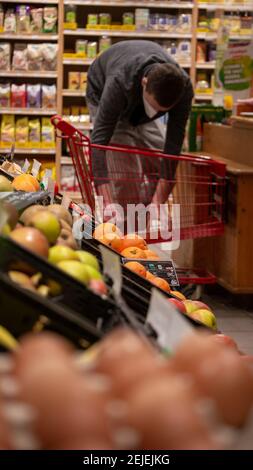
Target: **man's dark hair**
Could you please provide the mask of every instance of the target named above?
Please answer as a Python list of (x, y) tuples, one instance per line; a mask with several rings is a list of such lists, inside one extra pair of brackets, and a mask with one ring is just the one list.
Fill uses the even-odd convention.
[(186, 82), (186, 78), (183, 73), (181, 69), (175, 65), (167, 63), (162, 64), (155, 64), (147, 74), (147, 80), (146, 91), (154, 96), (159, 105), (165, 108), (168, 108), (174, 105), (181, 97), (183, 93), (185, 86)]

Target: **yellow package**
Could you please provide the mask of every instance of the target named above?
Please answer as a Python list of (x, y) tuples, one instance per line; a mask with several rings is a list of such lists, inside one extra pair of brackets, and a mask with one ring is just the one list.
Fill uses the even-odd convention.
[(54, 127), (51, 123), (50, 118), (48, 118), (44, 117), (43, 119), (42, 117), (42, 125), (41, 140), (41, 144), (43, 148), (54, 148), (55, 146), (55, 136)]
[(86, 91), (87, 85), (87, 72), (81, 72), (80, 75), (80, 89), (84, 91)]
[(8, 147), (15, 142), (15, 122), (14, 115), (3, 115), (2, 117), (1, 130), (1, 146), (4, 147)]
[(23, 117), (21, 118), (17, 118), (16, 123), (16, 128), (15, 139), (17, 147), (27, 147), (29, 138), (28, 139), (29, 133), (29, 124), (28, 119), (27, 117)]
[(41, 128), (40, 121), (37, 117), (37, 119), (30, 119), (29, 122), (29, 146), (32, 148), (38, 148), (40, 147), (41, 139)]

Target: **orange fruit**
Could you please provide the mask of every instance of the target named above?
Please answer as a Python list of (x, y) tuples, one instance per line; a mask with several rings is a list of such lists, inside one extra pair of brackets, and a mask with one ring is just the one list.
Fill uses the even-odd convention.
[(145, 278), (146, 276), (146, 270), (144, 266), (140, 263), (135, 261), (130, 261), (125, 264), (126, 267), (132, 271), (133, 271), (139, 275)]
[(122, 250), (129, 247), (137, 247), (143, 250), (145, 250), (147, 247), (146, 241), (141, 237), (138, 235), (134, 233), (132, 233), (124, 236), (122, 242), (123, 242), (122, 245), (123, 246)]
[(145, 255), (146, 259), (151, 260), (159, 260), (159, 259), (158, 255), (153, 251), (148, 249), (146, 250), (145, 251)]
[(12, 185), (14, 189), (19, 191), (34, 192), (39, 191), (40, 187), (39, 183), (35, 177), (29, 174), (23, 174), (16, 176), (12, 182)]
[(108, 222), (109, 223), (102, 223), (98, 225), (95, 229), (93, 233), (93, 237), (97, 239), (99, 239), (103, 237), (107, 234), (110, 233), (116, 233), (119, 237), (121, 236), (121, 232), (119, 230), (116, 225)]
[(155, 279), (155, 276), (151, 273), (148, 271), (146, 271), (146, 279), (150, 281), (150, 282), (154, 281), (152, 280)]
[(177, 291), (171, 291), (171, 295), (172, 294), (176, 297), (181, 300), (186, 300), (186, 298), (181, 292)]
[(102, 236), (99, 238), (98, 239), (99, 242), (108, 246), (112, 247), (112, 244), (115, 239), (120, 239), (119, 235), (117, 233), (113, 232), (114, 233), (107, 233)]
[(161, 289), (167, 292), (170, 292), (171, 290), (169, 284), (165, 279), (157, 277), (156, 277), (152, 280), (151, 281), (152, 283)]
[(125, 248), (122, 252), (121, 250), (121, 255), (126, 258), (132, 258), (145, 259), (145, 251), (144, 251), (138, 247), (127, 247), (129, 248)]

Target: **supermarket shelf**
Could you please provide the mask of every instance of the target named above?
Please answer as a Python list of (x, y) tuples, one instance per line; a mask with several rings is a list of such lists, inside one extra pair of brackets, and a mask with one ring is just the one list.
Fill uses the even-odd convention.
[(57, 41), (58, 39), (58, 34), (49, 34), (45, 33), (37, 34), (16, 34), (0, 33), (0, 39), (9, 40), (21, 40), (25, 41), (26, 40), (51, 41)]
[[(181, 2), (158, 1), (150, 1), (146, 0), (140, 1), (133, 1), (123, 0), (119, 1), (93, 0), (92, 2), (92, 6), (128, 7), (158, 8), (173, 9), (177, 8), (180, 9), (193, 9), (193, 2), (187, 2), (179, 1)], [(91, 0), (64, 0), (64, 5), (74, 5), (91, 6)]]
[[(197, 39), (215, 40), (217, 39), (217, 35), (216, 33), (200, 32), (198, 33), (197, 34)], [(252, 39), (252, 35), (248, 34), (239, 34), (237, 35), (231, 35), (230, 34), (229, 39), (234, 40), (250, 40)]]
[(220, 3), (205, 3), (199, 2), (198, 4), (198, 8), (207, 10), (212, 11), (218, 10), (229, 11), (238, 11), (243, 12), (252, 10), (252, 4), (248, 3), (248, 5), (243, 5), (239, 3), (237, 4), (228, 5)]
[(80, 36), (89, 37), (102, 36), (106, 35), (112, 37), (117, 37), (148, 38), (167, 39), (172, 38), (191, 39), (192, 35), (184, 33), (171, 33), (159, 31), (142, 31), (144, 32), (139, 31), (135, 31), (121, 30), (117, 31), (111, 30), (91, 30), (83, 28), (79, 28), (75, 30), (64, 30), (64, 35), (75, 36)]
[(6, 108), (2, 107), (1, 109), (0, 107), (0, 114), (6, 114), (25, 115), (41, 115), (45, 116), (54, 115), (57, 113), (56, 109), (52, 109), (34, 108), (20, 108), (10, 107)]
[(83, 130), (92, 130), (93, 128), (93, 124), (89, 123), (84, 123), (69, 121), (71, 120), (66, 119), (66, 121), (70, 123), (72, 125), (78, 129), (82, 131)]
[(63, 96), (68, 97), (84, 97), (86, 96), (86, 92), (81, 90), (75, 90), (63, 89), (62, 94)]
[(67, 156), (62, 156), (61, 159), (61, 164), (68, 165), (72, 165), (72, 158)]
[(215, 69), (215, 62), (202, 62), (204, 63), (199, 62), (201, 63), (196, 63), (196, 68), (199, 69), (208, 69), (212, 70)]
[(2, 71), (4, 70), (0, 71), (0, 77), (16, 77), (27, 78), (31, 77), (36, 78), (57, 78), (57, 72), (45, 71)]
[[(15, 148), (14, 152), (15, 154), (26, 155), (37, 155), (35, 154), (44, 155), (55, 155), (55, 149), (42, 149), (38, 148), (34, 149), (30, 148), (23, 148), (21, 149)], [(0, 154), (6, 154), (10, 153), (11, 149), (1, 148), (0, 146)]]
[(198, 93), (196, 94), (195, 95), (195, 100), (208, 101), (212, 101), (213, 97), (213, 94), (207, 94), (203, 93), (203, 94)]
[(94, 59), (63, 59), (63, 64), (66, 65), (91, 65), (93, 63)]

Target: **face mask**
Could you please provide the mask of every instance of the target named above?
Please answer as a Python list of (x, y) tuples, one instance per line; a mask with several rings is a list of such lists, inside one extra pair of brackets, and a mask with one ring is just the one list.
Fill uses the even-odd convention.
[(148, 102), (145, 98), (144, 95), (144, 91), (143, 94), (143, 102), (146, 115), (150, 118), (153, 118), (157, 113), (157, 112)]

